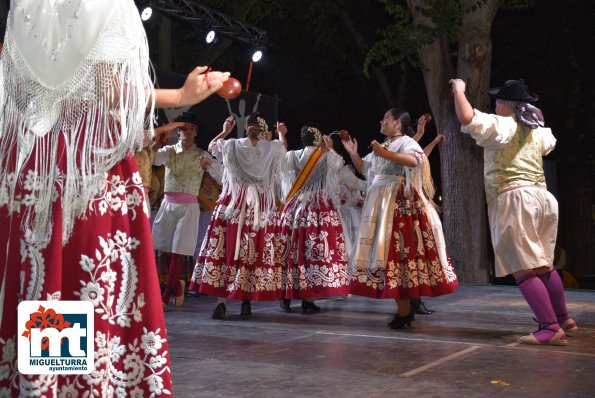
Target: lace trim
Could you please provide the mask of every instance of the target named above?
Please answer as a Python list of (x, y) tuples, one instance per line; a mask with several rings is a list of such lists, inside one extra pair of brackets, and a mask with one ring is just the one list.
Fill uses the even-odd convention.
[[(91, 200), (99, 191), (102, 180), (110, 169), (133, 151), (142, 148), (144, 127), (152, 128), (153, 111), (145, 118), (147, 108), (153, 110), (152, 95), (153, 86), (149, 73), (148, 47), (143, 27), (133, 2), (119, 0), (114, 11), (106, 22), (92, 49), (71, 77), (56, 88), (47, 88), (32, 74), (11, 34), (11, 25), (7, 28), (1, 65), (0, 88), (0, 131), (3, 137), (0, 141), (0, 186), (6, 187), (10, 209), (14, 211), (13, 201), (23, 188), (26, 171), (32, 169), (36, 172), (35, 188), (31, 194), (35, 204), (25, 209), (21, 228), (31, 234), (32, 239), (44, 246), (51, 238), (52, 223), (51, 206), (52, 198), (61, 193), (63, 206), (62, 225), (62, 244), (68, 242), (75, 220), (83, 216)], [(57, 166), (64, 162), (63, 171)]]
[(264, 203), (260, 203), (260, 211), (264, 214), (265, 220), (268, 215), (276, 206), (276, 194), (278, 190), (277, 177), (279, 174), (279, 166), (277, 161), (273, 158), (269, 167), (265, 163), (261, 166), (270, 171), (261, 178), (255, 176), (247, 173), (239, 160), (237, 150), (238, 140), (229, 141), (230, 148), (226, 159), (227, 161), (225, 165), (228, 178), (228, 183), (224, 184), (221, 196), (230, 195), (231, 201), (228, 207), (225, 216), (229, 217), (234, 209), (240, 206), (240, 201), (245, 199), (245, 195), (247, 190), (250, 186), (255, 187), (258, 192), (264, 194)]

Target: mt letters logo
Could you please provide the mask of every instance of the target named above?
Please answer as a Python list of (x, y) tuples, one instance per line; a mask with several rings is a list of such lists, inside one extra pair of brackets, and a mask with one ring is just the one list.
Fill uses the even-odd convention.
[(24, 374), (90, 374), (94, 369), (94, 318), (93, 303), (85, 301), (22, 301), (18, 307), (18, 367), (20, 372)]

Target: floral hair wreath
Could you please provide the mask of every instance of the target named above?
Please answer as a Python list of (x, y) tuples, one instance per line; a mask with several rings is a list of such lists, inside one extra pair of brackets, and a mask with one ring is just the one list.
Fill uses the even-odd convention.
[(317, 128), (313, 127), (308, 127), (307, 132), (308, 132), (314, 135), (314, 139), (313, 144), (315, 146), (319, 146), (321, 143), (322, 139), (322, 135), (320, 131)]
[(248, 126), (248, 131), (249, 135), (253, 136), (258, 139), (264, 139), (268, 130), (268, 126), (264, 118), (260, 117), (257, 117), (257, 121), (258, 125), (256, 125)]

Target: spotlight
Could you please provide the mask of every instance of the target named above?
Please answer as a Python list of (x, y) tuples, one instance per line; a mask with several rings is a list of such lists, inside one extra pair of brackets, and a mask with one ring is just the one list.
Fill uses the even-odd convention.
[(262, 51), (260, 50), (258, 50), (254, 52), (252, 56), (252, 60), (253, 62), (257, 62), (260, 61), (263, 55)]
[(210, 30), (206, 35), (205, 40), (207, 44), (210, 44), (214, 42), (216, 37), (216, 33), (214, 30)]
[(146, 21), (150, 19), (152, 15), (153, 10), (152, 9), (150, 6), (148, 6), (144, 8), (141, 13), (141, 19), (142, 21)]

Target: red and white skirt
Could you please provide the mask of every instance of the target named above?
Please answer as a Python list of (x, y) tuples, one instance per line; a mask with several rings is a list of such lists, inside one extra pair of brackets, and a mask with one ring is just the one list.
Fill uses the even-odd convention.
[[(459, 283), (449, 259), (447, 262), (441, 260), (426, 208), (417, 191), (411, 186), (409, 194), (405, 194), (405, 181), (399, 181), (397, 186), (372, 184), (363, 207), (363, 213), (353, 259), (353, 279), (350, 293), (373, 298), (386, 298), (407, 299), (418, 298), (422, 296), (437, 296), (453, 292)], [(392, 198), (394, 202), (387, 206), (387, 198)]]
[[(194, 271), (189, 289), (202, 293), (229, 299), (257, 301), (277, 300), (282, 298), (283, 267), (279, 257), (278, 240), (275, 234), (279, 213), (275, 205), (267, 212), (256, 213), (254, 204), (247, 204), (245, 190), (238, 199), (239, 206), (228, 212), (232, 199), (230, 194), (221, 197), (213, 212)], [(265, 195), (259, 194), (259, 209), (264, 209)], [(258, 222), (255, 226), (255, 217)]]
[[(62, 207), (61, 190), (57, 187), (57, 199), (52, 205), (52, 234), (50, 242), (42, 246), (21, 229), (21, 216), (31, 204), (23, 200), (16, 211), (10, 212), (5, 202), (0, 201), (0, 278), (4, 275), (5, 296), (0, 306), (2, 312), (0, 333), (0, 395), (29, 397), (78, 396), (168, 396), (172, 394), (169, 352), (148, 217), (146, 211), (142, 182), (134, 159), (131, 155), (111, 169), (106, 177), (104, 190), (92, 200), (84, 217), (75, 221), (73, 232), (66, 245), (62, 246)], [(82, 300), (91, 302), (95, 310), (94, 360), (96, 369), (89, 375), (22, 375), (18, 372), (16, 352), (17, 330), (17, 305), (23, 299), (38, 300)], [(22, 199), (36, 184), (20, 184), (17, 188)], [(62, 171), (66, 165), (59, 162), (58, 166)]]
[(289, 201), (282, 212), (281, 219), (279, 237), (284, 248), (281, 254), (285, 260), (286, 264), (285, 298), (292, 299), (312, 299), (321, 297), (345, 295), (349, 293), (350, 275), (342, 224), (339, 214), (335, 208), (329, 195), (325, 192), (320, 192), (316, 194), (304, 196), (297, 194)]

